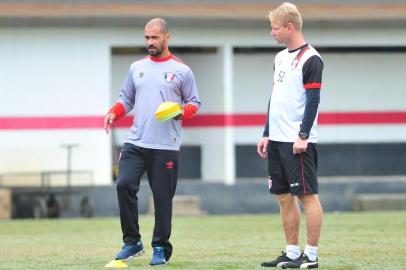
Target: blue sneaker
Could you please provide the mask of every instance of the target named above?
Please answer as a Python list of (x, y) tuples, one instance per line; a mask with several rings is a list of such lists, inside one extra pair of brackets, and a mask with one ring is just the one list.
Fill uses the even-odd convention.
[(154, 247), (153, 250), (153, 255), (151, 260), (149, 264), (152, 266), (157, 265), (167, 264), (167, 262), (165, 258), (164, 252), (164, 248), (160, 247)]
[(137, 244), (133, 245), (128, 244), (124, 244), (121, 251), (117, 253), (116, 258), (116, 260), (128, 260), (134, 257), (140, 256), (144, 254), (145, 253), (143, 245), (141, 241), (140, 240)]

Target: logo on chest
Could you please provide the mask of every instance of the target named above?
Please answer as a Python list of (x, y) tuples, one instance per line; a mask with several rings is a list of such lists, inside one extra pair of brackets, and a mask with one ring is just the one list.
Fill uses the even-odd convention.
[(169, 83), (170, 82), (174, 80), (176, 76), (175, 75), (173, 72), (166, 72), (165, 71), (164, 76), (165, 81)]

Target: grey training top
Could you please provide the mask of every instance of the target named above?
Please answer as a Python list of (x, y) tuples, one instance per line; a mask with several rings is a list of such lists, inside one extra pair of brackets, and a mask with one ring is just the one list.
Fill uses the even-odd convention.
[(141, 60), (135, 62), (131, 65), (127, 76), (122, 87), (120, 95), (119, 102), (123, 104), (127, 113), (134, 109), (134, 121), (127, 137), (126, 142), (145, 148), (171, 150), (179, 150), (181, 143), (181, 129), (182, 121), (173, 119), (163, 122), (159, 122), (155, 117), (155, 112), (161, 102), (168, 101), (175, 102), (183, 106), (187, 104), (191, 104), (199, 108), (200, 104), (197, 87), (194, 76), (190, 68), (174, 56), (171, 55), (165, 58), (153, 58), (148, 56)]

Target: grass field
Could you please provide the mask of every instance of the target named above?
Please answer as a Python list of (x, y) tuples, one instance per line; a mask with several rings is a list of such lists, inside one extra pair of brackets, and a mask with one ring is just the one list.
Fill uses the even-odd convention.
[[(0, 269), (106, 269), (104, 267), (121, 247), (121, 232), (118, 218), (95, 218), (93, 219), (21, 220), (0, 221)], [(244, 215), (238, 216), (174, 217), (172, 241), (175, 249), (169, 265), (154, 267), (170, 269), (261, 269), (260, 263), (279, 254), (284, 247), (284, 239), (282, 229), (278, 215)], [(325, 214), (319, 253), (319, 264), (321, 269), (345, 269), (349, 270), (360, 269), (406, 269), (406, 212), (401, 212), (377, 213), (349, 213)], [(128, 269), (152, 269), (148, 264), (151, 254), (150, 242), (153, 223), (152, 217), (142, 216), (140, 225), (146, 252), (144, 256), (130, 261)], [(301, 233), (301, 247), (305, 240), (304, 233)], [(304, 221), (300, 230), (304, 231)]]

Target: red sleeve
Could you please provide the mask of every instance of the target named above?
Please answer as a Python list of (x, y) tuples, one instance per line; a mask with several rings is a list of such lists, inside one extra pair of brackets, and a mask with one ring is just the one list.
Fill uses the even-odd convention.
[(123, 117), (126, 113), (125, 107), (121, 103), (117, 102), (109, 111), (109, 113), (114, 113), (116, 117), (115, 120), (119, 120), (118, 119)]
[(197, 112), (198, 111), (198, 107), (197, 106), (190, 104), (188, 104), (183, 107), (183, 116), (182, 118), (187, 120), (192, 118)]

